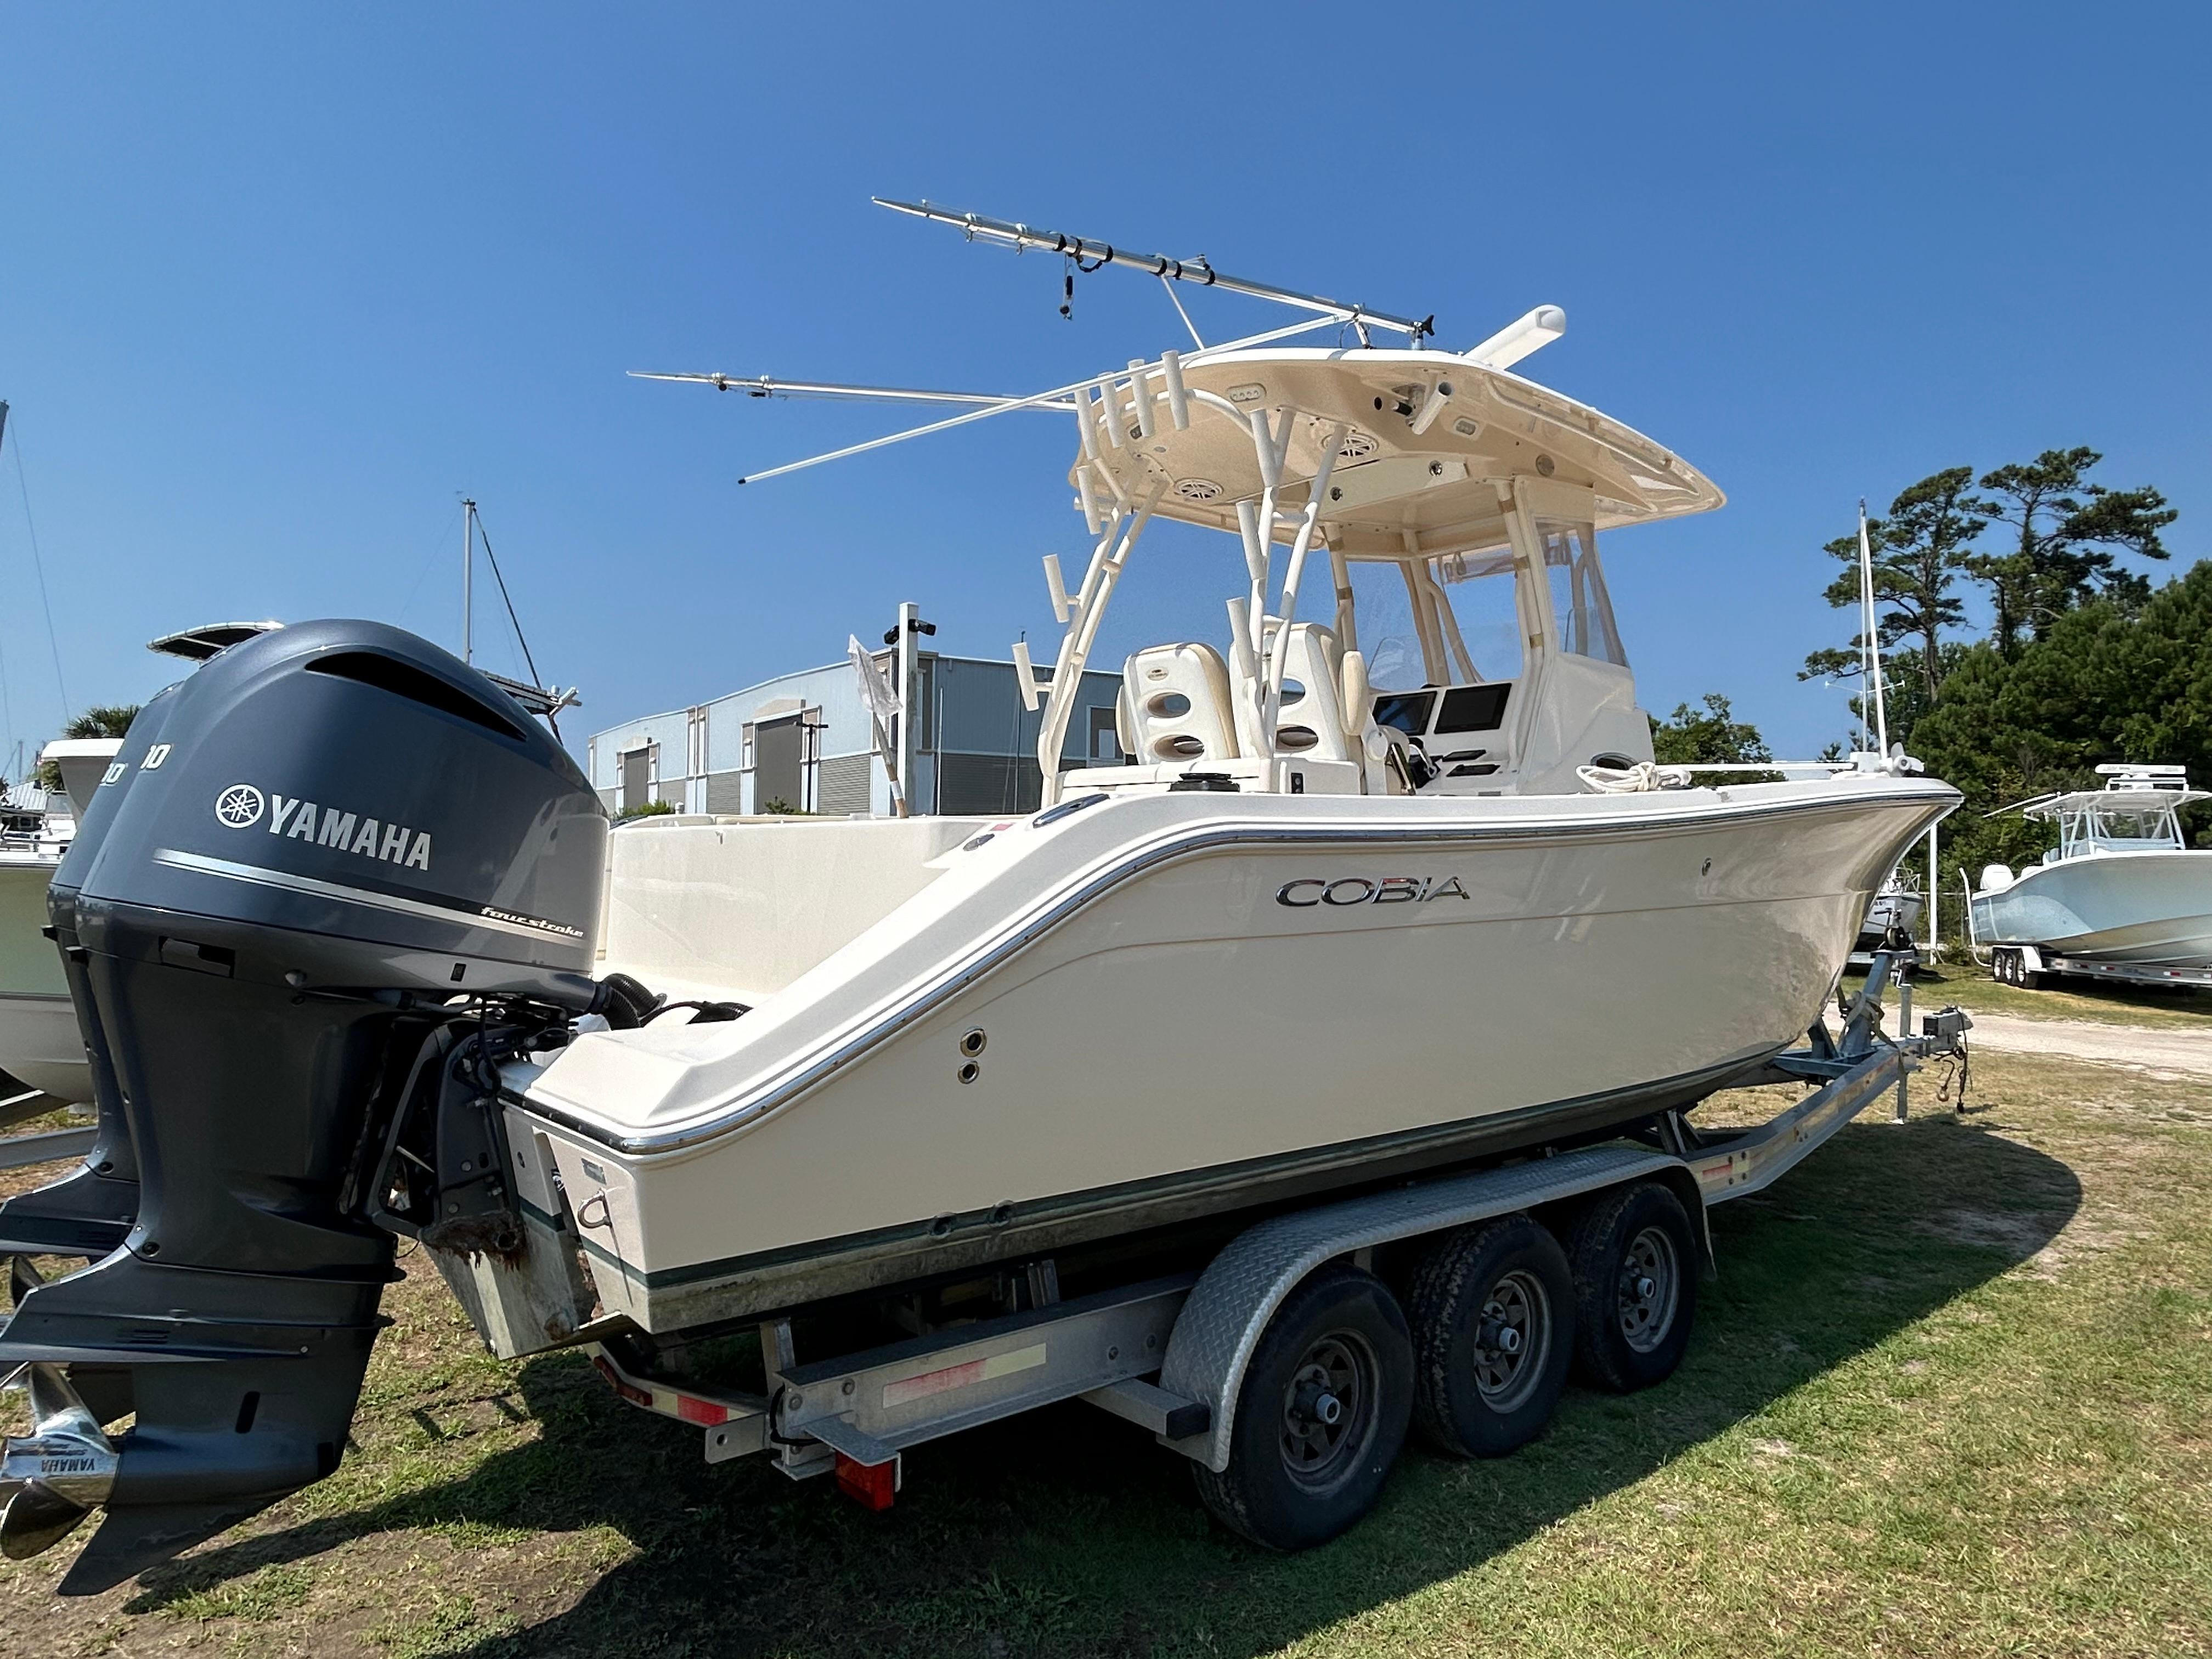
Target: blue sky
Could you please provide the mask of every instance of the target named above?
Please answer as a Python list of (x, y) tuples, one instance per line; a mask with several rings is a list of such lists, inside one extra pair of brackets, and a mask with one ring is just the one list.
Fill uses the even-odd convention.
[[(1463, 347), (1539, 301), (1566, 307), (1570, 334), (1523, 368), (1674, 447), (1729, 492), (1723, 513), (1614, 536), (1607, 556), (1644, 702), (1657, 710), (1721, 690), (1785, 752), (1808, 752), (1844, 729), (1844, 691), (1794, 681), (1805, 651), (1848, 636), (1819, 545), (1925, 471), (2093, 444), (2112, 484), (2156, 483), (2179, 507), (2175, 569), (2208, 550), (2208, 14), (2201, 8), (1215, 7), (119, 7), (0, 4), (0, 397), (10, 404), (71, 702), (139, 701), (168, 678), (145, 639), (221, 617), (368, 615), (456, 640), (459, 492), (478, 498), (543, 670), (586, 696), (571, 735), (836, 656), (915, 598), (951, 650), (989, 654), (1051, 629), (1036, 556), (1078, 550), (1062, 422), (1024, 415), (744, 489), (742, 472), (888, 428), (896, 413), (746, 399), (624, 379), (643, 367), (1029, 391), (1156, 352), (1179, 331), (1152, 284), (1111, 271), (1081, 283), (1073, 323), (1057, 316), (1057, 264), (982, 249), (868, 205), (870, 193), (925, 197), (1419, 314)], [(10, 742), (51, 735), (63, 704), (37, 604), (14, 456), (0, 455), (0, 620)], [(1109, 647), (1218, 631), (1237, 559), (1229, 544), (1133, 569)], [(1202, 295), (1200, 326), (1241, 327), (1255, 312)], [(480, 660), (512, 667), (504, 628), (485, 622)]]

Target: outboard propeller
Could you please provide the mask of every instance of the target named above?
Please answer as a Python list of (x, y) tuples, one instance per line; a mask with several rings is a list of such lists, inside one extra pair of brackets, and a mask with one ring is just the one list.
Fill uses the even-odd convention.
[[(332, 1472), (341, 1457), (394, 1266), (389, 1191), (376, 1188), (387, 1152), (429, 1102), (455, 1092), (444, 1056), (562, 1041), (569, 1018), (607, 1000), (591, 978), (608, 820), (586, 778), (548, 732), (488, 679), (416, 637), (369, 622), (322, 622), (263, 635), (226, 649), (142, 713), (52, 882), (48, 909), (93, 1065), (101, 1126), (96, 1150), (72, 1176), (0, 1206), (0, 1250), (14, 1254), (15, 1310), (0, 1332), (0, 1368), (29, 1392), (36, 1428), (0, 1448), (0, 1551), (17, 1559), (53, 1546), (98, 1509), (105, 1517), (61, 1584), (65, 1594), (109, 1587)], [(495, 1077), (481, 1066), (461, 1101), (489, 1146), (501, 1134)], [(33, 1252), (94, 1258), (88, 1267), (41, 1282), (21, 1259)], [(514, 1200), (496, 1174), (468, 1194), (490, 1228)]]
[(64, 1537), (106, 1498), (114, 1481), (118, 1456), (100, 1423), (56, 1365), (34, 1363), (19, 1367), (6, 1385), (28, 1392), (34, 1426), (31, 1436), (9, 1438), (0, 1460), (0, 1491), (7, 1493), (4, 1510), (0, 1509), (0, 1554), (16, 1560), (37, 1555)]

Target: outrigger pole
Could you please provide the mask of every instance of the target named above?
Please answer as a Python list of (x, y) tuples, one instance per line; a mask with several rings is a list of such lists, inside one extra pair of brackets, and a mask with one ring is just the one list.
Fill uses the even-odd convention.
[(1434, 316), (1413, 320), (1270, 284), (1235, 277), (1216, 270), (1203, 257), (1187, 262), (1157, 254), (1133, 253), (1109, 245), (970, 213), (957, 213), (927, 203), (913, 204), (872, 197), (877, 204), (908, 215), (958, 228), (971, 240), (983, 240), (1014, 247), (1062, 254), (1086, 270), (1112, 263), (1168, 281), (1188, 282), (1295, 307), (1361, 328), (1377, 325), (1407, 335), (1413, 344), (1434, 333)]
[[(736, 376), (720, 373), (678, 373), (627, 371), (631, 379), (709, 384), (720, 392), (741, 392), (756, 398), (787, 397), (948, 404), (981, 406), (1015, 403), (1015, 399), (1005, 396), (930, 389), (889, 387), (860, 384), (811, 382), (778, 380), (767, 375)], [(1021, 406), (1060, 412), (1072, 412), (1077, 408), (1072, 398), (1055, 401), (1031, 402)]]
[[(1220, 273), (1202, 258), (1185, 263), (1163, 255), (1131, 254), (1103, 244), (972, 214), (957, 214), (930, 205), (872, 198), (877, 204), (905, 214), (960, 228), (970, 240), (979, 238), (1019, 250), (1031, 247), (1063, 254), (1082, 270), (1117, 264), (1158, 277), (1187, 325), (1190, 320), (1173, 293), (1173, 282), (1191, 282), (1291, 306), (1306, 314), (1301, 321), (1209, 346), (1200, 341), (1198, 357), (1229, 353), (1290, 337), (1334, 321), (1355, 327), (1365, 349), (1370, 325), (1402, 332), (1414, 349), (1434, 333), (1433, 315), (1419, 321)], [(923, 425), (740, 477), (738, 483), (762, 481), (1024, 409), (1075, 413), (1086, 431), (1096, 410), (1116, 400), (1116, 370), (1024, 397), (1007, 398), (947, 391), (788, 380), (722, 374), (629, 371), (633, 378), (703, 384), (756, 397), (790, 396), (963, 404), (963, 412)], [(1487, 367), (1504, 368), (1563, 332), (1565, 316), (1555, 307), (1540, 307), (1476, 348), (1469, 356)], [(1127, 389), (1137, 405), (1150, 408), (1149, 376), (1162, 379), (1182, 426), (1180, 362), (1176, 353), (1164, 352), (1158, 361), (1130, 362)], [(1109, 443), (1119, 444), (1110, 422), (1104, 428)], [(1242, 423), (1244, 411), (1227, 410)]]

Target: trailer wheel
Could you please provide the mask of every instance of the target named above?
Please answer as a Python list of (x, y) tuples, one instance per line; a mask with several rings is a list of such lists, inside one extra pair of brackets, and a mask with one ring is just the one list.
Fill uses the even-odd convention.
[(1563, 1389), (1574, 1346), (1575, 1296), (1568, 1261), (1553, 1235), (1527, 1215), (1513, 1215), (1462, 1230), (1440, 1240), (1416, 1269), (1411, 1288), (1416, 1359), (1415, 1419), (1426, 1439), (1451, 1455), (1503, 1456), (1535, 1437), (1547, 1424)]
[(1645, 1181), (1599, 1197), (1583, 1214), (1572, 1236), (1572, 1263), (1577, 1306), (1577, 1370), (1585, 1381), (1615, 1392), (1629, 1392), (1661, 1382), (1677, 1368), (1687, 1346), (1695, 1310), (1697, 1245), (1689, 1218), (1678, 1196), (1663, 1183)]
[(1411, 1402), (1413, 1358), (1405, 1317), (1388, 1288), (1371, 1274), (1345, 1266), (1320, 1269), (1291, 1292), (1264, 1331), (1248, 1365), (1238, 1398), (1227, 1467), (1219, 1473), (1194, 1465), (1197, 1490), (1208, 1510), (1230, 1529), (1272, 1549), (1294, 1550), (1321, 1543), (1348, 1528), (1373, 1505), (1405, 1439)]

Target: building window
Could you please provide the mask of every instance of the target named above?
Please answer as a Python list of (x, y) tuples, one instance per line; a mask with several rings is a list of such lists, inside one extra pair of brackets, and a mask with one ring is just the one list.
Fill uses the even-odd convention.
[(1124, 757), (1120, 743), (1114, 706), (1093, 706), (1088, 710), (1089, 739), (1086, 756), (1089, 763), (1096, 765), (1112, 765), (1123, 763)]

